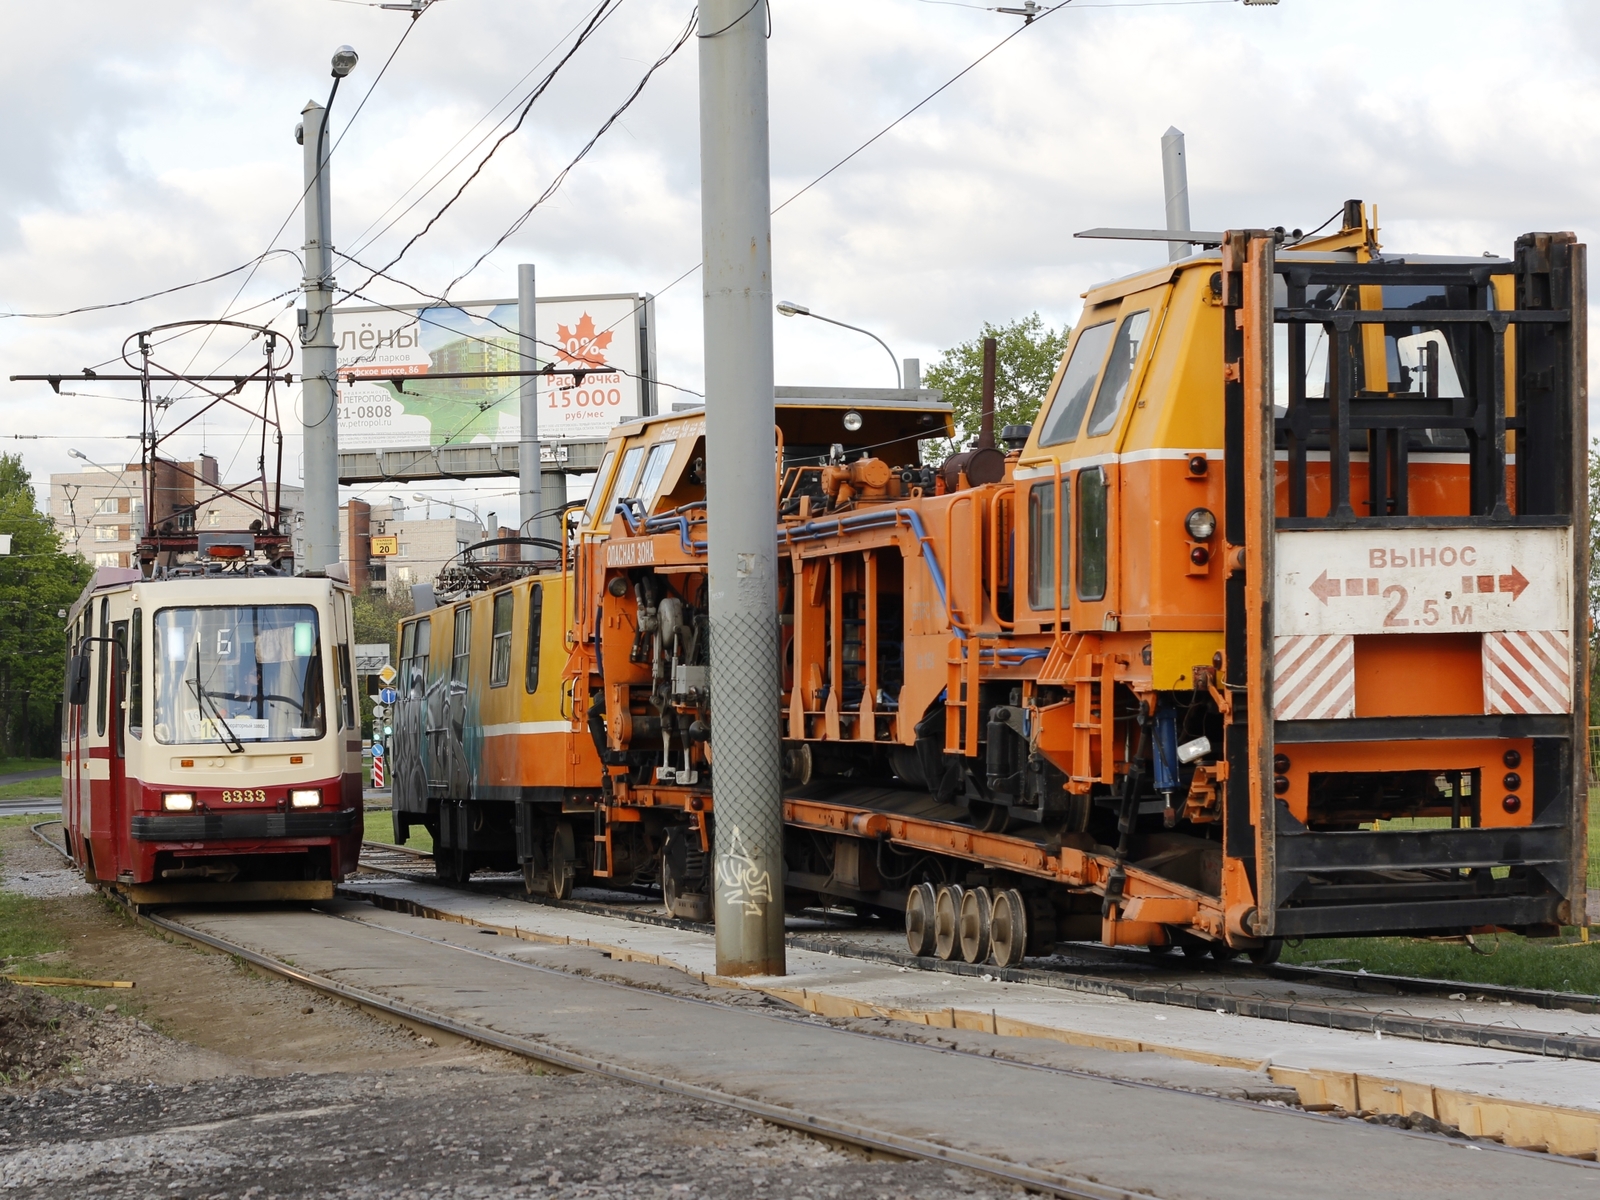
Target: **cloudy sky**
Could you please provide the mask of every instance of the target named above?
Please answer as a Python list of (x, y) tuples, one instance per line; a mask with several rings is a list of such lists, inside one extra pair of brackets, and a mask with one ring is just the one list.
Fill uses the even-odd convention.
[[(773, 219), (777, 294), (880, 334), (898, 354), (930, 361), (989, 322), (1039, 312), (1052, 326), (1075, 320), (1085, 286), (1164, 258), (1162, 248), (1072, 239), (1088, 226), (1162, 224), (1159, 136), (1172, 124), (1186, 131), (1194, 227), (1317, 226), (1350, 197), (1377, 202), (1388, 249), (1452, 253), (1507, 252), (1518, 232), (1565, 228), (1592, 242), (1599, 210), (1600, 5), (1573, 0), (1284, 0), (1272, 7), (1217, 0), (1074, 2), (1034, 24)], [(411, 31), (357, 117), (351, 118), (410, 19), (356, 0), (59, 1), (7, 9), (0, 47), (0, 150), (0, 313), (42, 313), (118, 301), (225, 271), (276, 247), (300, 247), (301, 156), (292, 132), (305, 101), (326, 99), (329, 53), (346, 42), (362, 55), (334, 108), (334, 242), (364, 262), (387, 261), (438, 209), (482, 154), (482, 139), (570, 43), (592, 0), (438, 0)], [(699, 243), (695, 43), (691, 40), (525, 227), (453, 289), (455, 298), (514, 295), (517, 262), (537, 262), (543, 293), (656, 292), (660, 379), (696, 392), (702, 379), (699, 275)], [(954, 0), (772, 0), (771, 133), (774, 202), (788, 198), (1018, 28), (1018, 19)], [(475, 260), (543, 189), (676, 39), (691, 12), (690, 0), (623, 0), (458, 202), (393, 270), (400, 279), (435, 294)], [(0, 374), (77, 369), (115, 359), (126, 335), (163, 322), (231, 313), (291, 330), (299, 264), (285, 253), (254, 270), (145, 303), (54, 319), (0, 318)], [(108, 384), (56, 400), (43, 385), (0, 383), (0, 451), (21, 451), (37, 481), (72, 465), (70, 448), (107, 464), (132, 455), (138, 410)], [(814, 322), (777, 320), (778, 383), (891, 385), (890, 363), (871, 340)], [(244, 466), (251, 454), (226, 422), (211, 422), (183, 447)], [(195, 342), (197, 370), (237, 348)], [(400, 285), (379, 282), (369, 294), (388, 303), (412, 298)], [(504, 507), (497, 482), (480, 488), (482, 508)], [(288, 474), (298, 475), (299, 439), (290, 437)], [(346, 263), (341, 284), (366, 278)]]

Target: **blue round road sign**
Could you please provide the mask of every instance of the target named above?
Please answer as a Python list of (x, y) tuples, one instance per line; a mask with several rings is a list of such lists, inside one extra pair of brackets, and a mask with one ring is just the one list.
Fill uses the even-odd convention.
[(392, 688), (384, 688), (380, 690), (379, 696), (380, 702), (386, 705), (391, 705), (397, 702), (398, 694), (397, 690)]
[(374, 741), (371, 748), (371, 753), (374, 758), (382, 758), (384, 755), (384, 745), (380, 742)]

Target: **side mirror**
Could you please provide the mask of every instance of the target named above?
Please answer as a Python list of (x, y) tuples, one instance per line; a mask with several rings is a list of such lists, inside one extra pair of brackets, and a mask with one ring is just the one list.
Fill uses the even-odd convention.
[(79, 652), (71, 657), (68, 664), (69, 692), (69, 702), (75, 706), (82, 706), (88, 702), (90, 691), (90, 666), (89, 655), (85, 652)]

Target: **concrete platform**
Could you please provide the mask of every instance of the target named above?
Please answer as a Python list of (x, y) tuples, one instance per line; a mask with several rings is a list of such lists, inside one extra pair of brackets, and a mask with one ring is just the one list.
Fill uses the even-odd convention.
[(856, 1033), (812, 1018), (773, 1015), (770, 1000), (755, 1008), (706, 1003), (540, 967), (539, 958), (576, 953), (565, 941), (520, 944), (488, 938), (461, 924), (334, 902), (335, 915), (307, 912), (172, 913), (173, 919), (344, 983), (470, 1022), (663, 1076), (806, 1112), (823, 1111), (852, 1122), (1084, 1180), (1085, 1194), (1236, 1200), (1296, 1198), (1344, 1200), (1353, 1188), (1374, 1196), (1500, 1200), (1509, 1194), (1591, 1198), (1600, 1181), (1600, 1168), (1570, 1159), (1521, 1152), (1274, 1107), (1095, 1077)]
[[(1302, 1102), (1405, 1115), (1419, 1111), (1473, 1134), (1577, 1156), (1600, 1151), (1600, 1064), (1413, 1041), (1246, 1018), (1044, 987), (948, 975), (790, 948), (787, 977), (716, 981), (729, 987), (753, 987), (825, 1016), (886, 1018), (931, 1026), (1054, 1041), (1112, 1051), (1153, 1053), (1217, 1066), (1264, 1072), (1275, 1082), (1295, 1088)], [(400, 879), (362, 877), (344, 886), (344, 894), (382, 896), (424, 913), (506, 931), (530, 940), (588, 945), (622, 959), (661, 963), (705, 980), (716, 980), (714, 947), (709, 933), (633, 922)], [(1567, 1012), (1405, 997), (1405, 1011), (1576, 1032), (1600, 1031), (1600, 1018)], [(1337, 1002), (1395, 1008), (1394, 999), (1340, 995)], [(389, 916), (370, 913), (360, 919), (381, 922)]]

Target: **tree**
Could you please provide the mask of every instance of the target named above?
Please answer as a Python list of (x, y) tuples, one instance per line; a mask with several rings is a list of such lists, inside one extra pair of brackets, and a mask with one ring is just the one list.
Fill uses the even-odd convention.
[(1046, 326), (1037, 311), (1001, 327), (985, 322), (981, 334), (946, 351), (926, 373), (927, 386), (941, 390), (946, 402), (953, 404), (956, 435), (953, 444), (941, 441), (935, 444), (944, 453), (968, 446), (978, 433), (981, 420), (983, 340), (993, 336), (997, 342), (996, 388), (996, 436), (1007, 425), (1033, 422), (1067, 346), (1070, 327), (1064, 326), (1058, 331)]
[[(353, 598), (353, 627), (354, 641), (358, 644), (388, 643), (391, 663), (398, 664), (399, 631), (397, 622), (413, 613), (409, 599), (394, 599), (386, 592), (371, 589)], [(364, 730), (372, 731), (372, 701), (363, 687), (360, 692), (361, 720)]]
[(0, 557), (0, 755), (29, 754), (53, 757), (58, 751), (56, 712), (62, 694), (66, 645), (65, 621), (57, 614), (74, 602), (87, 582), (92, 570), (80, 557), (62, 551), (61, 540), (48, 513), (38, 512), (29, 474), (18, 455), (0, 455), (0, 534), (11, 534), (11, 553)]

